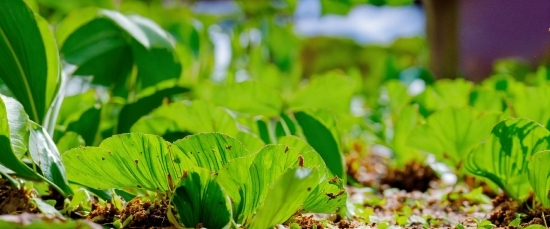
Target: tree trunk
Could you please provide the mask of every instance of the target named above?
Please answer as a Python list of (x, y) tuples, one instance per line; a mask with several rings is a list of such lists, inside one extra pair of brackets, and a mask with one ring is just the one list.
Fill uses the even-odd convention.
[(430, 54), (429, 59), (429, 70), (433, 73), (436, 78), (457, 78), (459, 75), (459, 0), (423, 0), (423, 4), (425, 8), (427, 25), (427, 39), (428, 41)]

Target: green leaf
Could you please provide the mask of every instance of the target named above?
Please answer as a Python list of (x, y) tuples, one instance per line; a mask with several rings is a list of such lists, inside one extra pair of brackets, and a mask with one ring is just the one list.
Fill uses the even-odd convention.
[(421, 160), (421, 154), (417, 151), (408, 145), (407, 142), (411, 133), (418, 125), (422, 121), (422, 117), (418, 111), (418, 107), (414, 105), (410, 105), (401, 109), (400, 113), (397, 116), (394, 125), (394, 129), (393, 138), (391, 142), (391, 146), (398, 165), (404, 165), (408, 162), (412, 160)]
[(547, 126), (550, 124), (550, 112), (548, 108), (550, 105), (550, 85), (542, 85), (537, 87), (517, 87), (515, 93), (515, 97), (512, 99), (513, 107), (516, 117), (524, 118), (528, 118), (541, 124)]
[(56, 145), (60, 153), (63, 153), (68, 150), (79, 147), (80, 146), (85, 146), (85, 142), (83, 138), (81, 136), (74, 132), (66, 132), (59, 140)]
[(127, 104), (121, 109), (118, 120), (117, 133), (125, 133), (130, 132), (131, 126), (137, 122), (140, 118), (148, 114), (154, 110), (162, 105), (165, 98), (170, 98), (171, 96), (187, 92), (190, 89), (176, 86), (175, 87), (159, 88), (149, 95), (141, 97), (134, 102)]
[(33, 123), (31, 125), (29, 141), (29, 152), (34, 162), (41, 170), (43, 176), (55, 187), (64, 195), (72, 194), (72, 191), (69, 185), (66, 177), (65, 168), (61, 160), (61, 156), (56, 146), (46, 131), (40, 126)]
[(102, 229), (102, 226), (85, 220), (75, 220), (77, 221), (59, 219), (58, 217), (51, 217), (43, 215), (35, 214), (24, 213), (20, 215), (6, 215), (0, 216), (0, 228), (27, 229), (46, 229), (50, 228), (65, 229), (72, 229), (76, 228), (83, 229)]
[(85, 140), (85, 145), (94, 145), (95, 139), (100, 125), (101, 113), (101, 108), (92, 107), (84, 112), (77, 121), (71, 123), (67, 126), (66, 131), (69, 131), (77, 133)]
[(278, 117), (282, 109), (283, 102), (280, 93), (258, 82), (250, 81), (245, 81), (245, 82), (233, 84), (225, 86), (220, 86), (215, 89), (212, 96), (212, 100), (217, 106), (226, 107), (232, 110), (253, 115), (262, 115), (266, 117)]
[(534, 190), (537, 197), (546, 208), (550, 207), (550, 167), (547, 165), (550, 165), (550, 151), (546, 150), (534, 154), (530, 161), (528, 165), (528, 176), (531, 186)]
[(503, 112), (505, 107), (505, 103), (500, 93), (496, 91), (483, 88), (476, 88), (470, 95), (470, 100), (469, 104), (474, 108), (480, 111), (490, 111)]
[(192, 159), (199, 166), (213, 172), (217, 172), (226, 164), (233, 159), (245, 156), (250, 154), (243, 144), (234, 138), (218, 133), (207, 133), (205, 134), (200, 134), (189, 136), (173, 143), (178, 147), (178, 148)]
[(186, 101), (182, 102), (178, 102), (160, 106), (147, 116), (143, 117), (134, 124), (130, 130), (132, 132), (139, 132), (159, 135), (166, 137), (171, 134), (192, 134), (208, 132), (219, 132), (236, 138), (244, 144), (248, 149), (258, 149), (265, 144), (257, 137), (246, 131), (240, 130), (237, 126), (237, 122), (233, 116), (225, 109), (215, 106), (211, 103), (202, 101), (195, 101), (191, 102)]
[(29, 130), (28, 117), (24, 111), (23, 106), (14, 99), (2, 96), (0, 99), (0, 152), (2, 152), (2, 156), (0, 158), (0, 163), (4, 166), (15, 172), (18, 175), (26, 178), (37, 179), (41, 179), (31, 168), (21, 161), (21, 157), (25, 155), (27, 151)]
[(535, 122), (525, 119), (510, 119), (500, 122), (495, 126), (486, 141), (471, 152), (468, 157), (465, 164), (467, 170), (476, 175), (487, 178), (495, 183), (509, 195), (517, 200), (521, 200), (527, 196), (531, 190), (528, 180), (528, 161), (536, 152), (548, 149), (550, 145), (550, 132), (546, 129)]
[[(162, 139), (161, 137), (139, 133), (117, 135), (104, 140), (98, 147), (86, 147), (70, 150), (63, 154), (63, 160), (67, 169), (67, 176), (70, 181), (99, 190), (110, 188), (143, 188), (162, 191), (172, 190), (171, 186), (182, 177), (184, 170), (188, 170), (196, 166), (193, 161), (176, 147)], [(112, 174), (117, 174), (117, 176), (112, 176)]]
[(331, 172), (339, 177), (345, 177), (344, 164), (342, 153), (339, 142), (339, 137), (336, 126), (336, 121), (333, 115), (329, 112), (320, 110), (314, 113), (301, 111), (294, 114), (297, 121), (301, 127), (304, 135), (308, 142), (321, 156)]
[(350, 109), (351, 98), (355, 90), (355, 83), (353, 79), (341, 75), (333, 74), (328, 74), (324, 76), (315, 78), (304, 88), (296, 93), (290, 102), (290, 108), (294, 110), (315, 109), (322, 109), (329, 110), (336, 112), (349, 113)]
[(98, 13), (98, 17), (90, 21), (72, 33), (66, 40), (61, 50), (67, 62), (79, 66), (73, 75), (94, 75), (93, 83), (108, 86), (115, 84), (122, 88), (135, 63), (137, 69), (137, 76), (130, 89), (140, 90), (150, 87), (167, 80), (176, 79), (180, 76), (182, 69), (180, 61), (175, 51), (175, 44), (171, 36), (151, 20), (136, 15), (127, 17), (116, 11), (103, 10)]
[[(328, 214), (336, 212), (345, 207), (347, 196), (343, 191), (345, 191), (344, 186), (345, 184), (343, 180), (333, 175), (326, 166), (325, 163), (318, 153), (310, 155), (307, 159), (310, 163), (314, 163), (318, 164), (320, 168), (319, 170), (321, 178), (321, 181), (317, 187), (311, 191), (303, 206), (304, 211), (318, 213), (326, 213)], [(295, 136), (286, 136), (279, 139), (278, 143), (292, 147), (299, 152), (307, 152), (315, 150), (306, 142)]]
[(492, 128), (499, 120), (499, 113), (480, 113), (470, 108), (452, 108), (439, 111), (433, 114), (428, 117), (425, 124), (414, 129), (409, 135), (408, 144), (413, 147), (433, 154), (440, 160), (447, 163), (450, 166), (456, 169), (471, 150), (490, 134)]
[(288, 170), (279, 177), (269, 188), (266, 195), (267, 197), (263, 205), (257, 209), (257, 213), (250, 223), (250, 228), (270, 228), (289, 219), (296, 211), (300, 209), (302, 204), (317, 184), (319, 179), (319, 173), (317, 169), (305, 168), (294, 168)]
[[(302, 167), (309, 168), (318, 168), (322, 163), (320, 156), (314, 151), (309, 151), (304, 153), (300, 153), (295, 149), (285, 145), (268, 145), (263, 148), (257, 153), (232, 160), (223, 167), (219, 172), (218, 181), (230, 197), (233, 204), (233, 218), (236, 223), (247, 225), (249, 223), (257, 208), (262, 205), (267, 197), (268, 187), (272, 186), (277, 179), (290, 168)], [(322, 181), (318, 178), (317, 185)], [(311, 186), (313, 191), (316, 186)]]
[(56, 209), (51, 205), (43, 201), (42, 199), (38, 198), (31, 198), (31, 202), (35, 204), (37, 207), (44, 215), (52, 217), (57, 217), (61, 219), (65, 219), (57, 209)]
[(71, 123), (79, 120), (83, 113), (90, 109), (94, 107), (95, 104), (99, 102), (97, 98), (97, 92), (94, 90), (89, 90), (83, 93), (65, 97), (58, 115), (57, 124), (63, 126), (67, 126)]
[(420, 105), (420, 112), (426, 117), (436, 111), (448, 108), (458, 108), (467, 107), (469, 100), (469, 96), (473, 87), (473, 83), (470, 82), (463, 79), (449, 80), (446, 79), (438, 81), (434, 84), (427, 87), (425, 91), (415, 97), (414, 101)]
[(192, 171), (188, 172), (187, 176), (182, 177), (180, 184), (176, 189), (173, 199), (173, 203), (177, 210), (181, 223), (187, 227), (192, 228), (196, 227), (201, 223), (203, 227), (210, 228), (224, 228), (230, 222), (231, 216), (231, 205), (221, 187), (216, 181), (216, 176), (211, 174), (209, 170), (200, 168), (196, 168)]
[(381, 91), (381, 97), (380, 102), (382, 106), (389, 106), (392, 116), (396, 116), (400, 114), (401, 110), (411, 102), (412, 98), (407, 92), (407, 88), (404, 84), (397, 80), (390, 80), (385, 83)]
[(52, 34), (46, 21), (31, 11), (22, 0), (15, 0), (13, 1), (2, 1), (0, 4), (0, 53), (3, 53), (0, 58), (0, 77), (19, 101), (22, 103), (30, 119), (40, 124), (42, 124), (50, 105), (53, 101), (57, 93), (58, 87), (61, 83), (58, 50)]
[(534, 224), (527, 226), (522, 229), (547, 229), (547, 227), (542, 225), (537, 224)]
[[(192, 133), (211, 132), (220, 132), (234, 137), (238, 131), (235, 119), (224, 109), (217, 107), (210, 103), (202, 101), (193, 101), (192, 103), (186, 102), (177, 102), (166, 105), (163, 105), (156, 109), (149, 115), (141, 119), (131, 128), (131, 132), (138, 132), (149, 133), (159, 135), (163, 135), (170, 132), (180, 132), (187, 131)], [(162, 122), (172, 123), (169, 125), (163, 125)]]

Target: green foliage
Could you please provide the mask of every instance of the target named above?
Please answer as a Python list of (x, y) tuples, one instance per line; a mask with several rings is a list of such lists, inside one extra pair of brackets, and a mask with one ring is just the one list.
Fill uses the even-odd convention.
[(344, 164), (341, 147), (339, 141), (339, 135), (336, 128), (336, 122), (332, 113), (321, 110), (314, 112), (306, 112), (302, 111), (294, 114), (297, 121), (301, 127), (304, 135), (310, 145), (321, 155), (331, 172), (339, 177), (345, 177)]
[(528, 174), (529, 182), (534, 190), (536, 195), (538, 199), (546, 208), (550, 207), (550, 167), (548, 166), (550, 162), (550, 151), (546, 150), (537, 153), (533, 155), (528, 165)]
[(222, 189), (216, 181), (216, 176), (211, 174), (209, 170), (194, 167), (193, 171), (189, 171), (182, 179), (179, 186), (175, 189), (175, 193), (173, 201), (176, 208), (182, 224), (187, 227), (194, 227), (202, 223), (203, 227), (210, 228), (222, 228), (228, 224), (231, 218), (230, 203)]
[(446, 79), (438, 81), (434, 84), (427, 87), (425, 91), (415, 97), (414, 101), (419, 104), (420, 112), (426, 117), (433, 113), (433, 112), (447, 108), (459, 108), (467, 106), (469, 102), (469, 96), (473, 87), (473, 84), (463, 79), (449, 80)]
[(508, 194), (515, 199), (522, 200), (527, 197), (531, 189), (528, 177), (528, 164), (529, 160), (536, 152), (547, 149), (550, 145), (550, 132), (542, 126), (532, 121), (525, 119), (510, 119), (500, 122), (494, 127), (490, 135), (483, 144), (480, 145), (469, 154), (465, 164), (466, 169), (473, 174), (487, 178), (496, 184)]
[[(44, 180), (51, 183), (55, 187), (63, 194), (69, 194), (72, 192), (65, 177), (64, 166), (61, 162), (59, 154), (55, 145), (43, 128), (36, 124), (30, 122), (22, 106), (14, 99), (2, 96), (0, 100), (0, 146), (2, 149), (2, 156), (0, 160), (0, 164), (12, 170), (18, 175), (26, 178)], [(32, 159), (41, 169), (41, 173), (34, 170), (22, 161), (26, 156), (29, 151)]]
[[(137, 68), (136, 80), (131, 82), (131, 89), (141, 90), (155, 85), (163, 81), (178, 78), (182, 69), (179, 59), (176, 54), (173, 38), (165, 31), (152, 21), (137, 15), (127, 16), (115, 11), (100, 10), (95, 18), (75, 30), (64, 42), (61, 51), (64, 60), (79, 67), (72, 74), (84, 76), (89, 75), (94, 75), (93, 83), (108, 86), (115, 86), (119, 95), (126, 97), (127, 93), (123, 93), (126, 82), (130, 82), (129, 76), (133, 66)], [(163, 68), (156, 68), (160, 64)]]
[(312, 187), (317, 185), (319, 180), (319, 174), (317, 169), (301, 168), (294, 168), (288, 170), (278, 178), (268, 190), (266, 196), (268, 196), (262, 206), (257, 210), (257, 214), (251, 221), (250, 228), (269, 228), (281, 222), (286, 221), (289, 217), (293, 215), (295, 210), (300, 208), (310, 193), (311, 193)]
[(459, 171), (463, 161), (471, 150), (477, 145), (481, 143), (484, 138), (489, 135), (492, 128), (499, 120), (499, 113), (481, 113), (469, 108), (451, 108), (439, 111), (429, 116), (426, 121), (426, 124), (419, 126), (412, 131), (409, 136), (408, 142), (410, 146), (432, 153), (440, 160), (445, 162)]
[[(309, 209), (322, 206), (331, 209), (340, 209), (345, 203), (346, 195), (339, 179), (335, 178), (329, 180), (330, 173), (326, 169), (322, 159), (315, 151), (299, 152), (285, 145), (268, 145), (252, 155), (237, 139), (217, 133), (192, 135), (171, 144), (156, 136), (139, 133), (132, 133), (114, 136), (105, 140), (97, 147), (84, 147), (70, 150), (63, 155), (63, 160), (67, 167), (68, 178), (73, 182), (100, 190), (111, 188), (143, 188), (155, 191), (173, 193), (174, 202), (183, 224), (189, 226), (208, 222), (211, 227), (221, 227), (229, 223), (231, 205), (226, 200), (225, 194), (231, 199), (233, 219), (239, 224), (266, 223), (265, 218), (270, 218), (269, 225), (283, 222), (302, 207)], [(276, 216), (270, 214), (272, 207), (282, 208), (281, 203), (288, 203), (284, 205), (285, 211), (279, 211)], [(287, 187), (297, 191), (292, 195), (288, 195)], [(309, 170), (291, 170), (298, 167), (313, 168)], [(325, 196), (323, 192), (335, 190), (339, 191)], [(120, 176), (109, 176), (109, 174), (120, 174)], [(277, 197), (277, 201), (272, 201), (271, 197)], [(281, 185), (271, 186), (276, 182)], [(255, 217), (261, 218), (255, 221)]]
[(0, 77), (17, 99), (23, 106), (30, 119), (39, 124), (44, 124), (47, 120), (48, 109), (56, 97), (58, 89), (61, 84), (59, 56), (56, 46), (55, 41), (46, 21), (38, 15), (31, 11), (22, 0), (16, 0), (12, 1), (4, 1), (0, 3), (0, 53), (3, 53), (0, 58)]

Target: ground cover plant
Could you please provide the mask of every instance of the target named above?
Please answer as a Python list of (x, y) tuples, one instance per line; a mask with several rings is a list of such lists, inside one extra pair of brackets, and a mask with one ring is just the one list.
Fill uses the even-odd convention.
[[(161, 1), (89, 1), (3, 0), (0, 4), (0, 228), (494, 228), (545, 228), (550, 214), (550, 102), (549, 98), (550, 72), (544, 63), (520, 76), (512, 74), (519, 63), (502, 64), (481, 83), (461, 79), (435, 79), (425, 67), (423, 40), (419, 38), (404, 38), (387, 47), (369, 46), (367, 54), (360, 54), (367, 64), (333, 67), (328, 62), (335, 57), (322, 56), (313, 64), (299, 52), (305, 46), (344, 41), (297, 37), (288, 21), (297, 2), (237, 1), (240, 12), (216, 15), (197, 13), (188, 5), (171, 5)], [(230, 30), (231, 60), (221, 77), (216, 71), (213, 39), (221, 30)], [(372, 1), (378, 5), (402, 5), (411, 1)], [(336, 10), (334, 3), (322, 1), (324, 9)], [(225, 23), (236, 23), (227, 28), (219, 27)]]

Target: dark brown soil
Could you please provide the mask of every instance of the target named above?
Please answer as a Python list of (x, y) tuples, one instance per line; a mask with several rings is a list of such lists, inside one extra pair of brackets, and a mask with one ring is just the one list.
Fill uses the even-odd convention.
[(120, 216), (120, 211), (114, 205), (110, 203), (106, 203), (104, 207), (98, 203), (92, 203), (92, 210), (88, 216), (87, 215), (87, 219), (93, 222), (100, 224), (109, 224), (114, 222), (115, 218), (115, 217)]
[(142, 202), (138, 196), (126, 204), (128, 205), (122, 210), (121, 215), (121, 222), (125, 222), (126, 219), (132, 214), (133, 218), (126, 228), (137, 229), (165, 228), (172, 226), (167, 217), (168, 203), (165, 201), (160, 200), (156, 200), (153, 202), (149, 201)]
[(36, 196), (33, 192), (26, 190), (25, 188), (19, 189), (15, 187), (12, 187), (9, 181), (2, 179), (0, 182), (0, 215), (9, 214), (19, 214), (23, 212), (32, 213), (37, 213), (38, 211), (35, 205), (30, 202), (30, 199)]
[(520, 213), (524, 215), (521, 219), (521, 223), (520, 225), (524, 227), (533, 224), (544, 224), (543, 216), (544, 214), (546, 222), (550, 222), (550, 209), (546, 209), (539, 205), (534, 206), (536, 207), (529, 206), (532, 202), (533, 195), (522, 205), (518, 204), (516, 201), (509, 197), (504, 193), (499, 193), (492, 201), (494, 209), (490, 214), (489, 220), (498, 227), (505, 227), (509, 225)]
[(317, 229), (324, 229), (323, 225), (321, 222), (314, 220), (314, 219), (313, 215), (306, 216), (308, 215), (300, 215), (295, 217), (295, 223), (296, 223), (303, 229), (312, 229), (315, 225)]
[(412, 161), (407, 163), (403, 169), (389, 169), (382, 177), (380, 183), (389, 187), (396, 188), (403, 190), (409, 191), (419, 191), (423, 192), (430, 188), (430, 183), (434, 181), (438, 181), (439, 178), (432, 168), (427, 165), (414, 161)]

